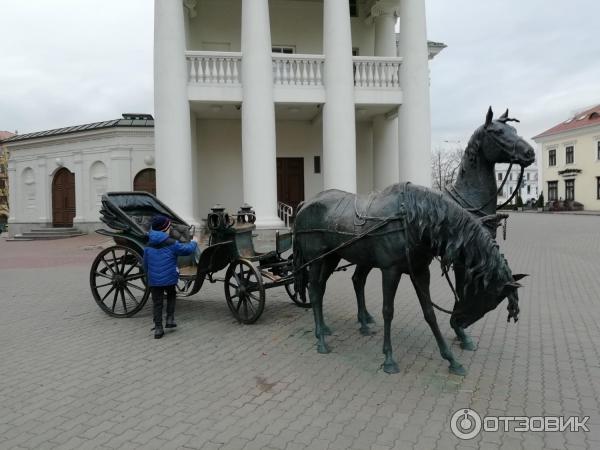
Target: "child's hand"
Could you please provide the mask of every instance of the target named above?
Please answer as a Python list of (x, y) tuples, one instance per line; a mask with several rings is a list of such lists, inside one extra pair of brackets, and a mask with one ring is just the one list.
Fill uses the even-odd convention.
[(198, 243), (198, 238), (195, 236), (193, 236), (192, 239), (192, 241)]

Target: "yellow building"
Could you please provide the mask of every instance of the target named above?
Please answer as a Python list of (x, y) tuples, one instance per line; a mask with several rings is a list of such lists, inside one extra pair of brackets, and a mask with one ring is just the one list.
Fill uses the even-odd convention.
[(582, 203), (585, 210), (600, 210), (600, 104), (575, 115), (534, 137), (534, 141), (539, 144), (539, 152), (538, 156), (542, 182), (540, 186), (542, 190), (546, 201), (572, 201)]
[(8, 200), (8, 152), (5, 146), (3, 145), (2, 140), (12, 136), (15, 134), (4, 131), (0, 131), (0, 232), (3, 231), (9, 217)]

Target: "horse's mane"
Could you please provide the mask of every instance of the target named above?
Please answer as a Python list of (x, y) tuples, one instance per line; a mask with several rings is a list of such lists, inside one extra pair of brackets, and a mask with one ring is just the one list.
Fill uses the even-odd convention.
[(414, 185), (408, 184), (406, 188), (405, 199), (405, 204), (410, 233), (416, 232), (420, 241), (429, 242), (432, 252), (441, 257), (443, 266), (447, 267), (454, 262), (465, 266), (465, 288), (472, 283), (476, 291), (480, 288), (487, 289), (488, 286), (500, 281), (508, 281), (512, 279), (509, 267), (496, 242), (478, 221), (462, 208), (446, 198), (441, 193)]
[(483, 131), (483, 127), (479, 127), (472, 135), (470, 138), (461, 161), (461, 168), (460, 170), (464, 171), (467, 164), (471, 165), (475, 163), (477, 159), (481, 144)]

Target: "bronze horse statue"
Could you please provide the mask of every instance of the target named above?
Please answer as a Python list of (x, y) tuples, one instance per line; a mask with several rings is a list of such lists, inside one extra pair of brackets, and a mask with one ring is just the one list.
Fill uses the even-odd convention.
[[(496, 214), (497, 192), (495, 169), (495, 163), (506, 163), (517, 164), (524, 168), (532, 164), (535, 159), (534, 149), (524, 140), (508, 122), (518, 122), (517, 119), (509, 118), (508, 108), (497, 120), (493, 120), (493, 112), (490, 106), (487, 113), (484, 125), (480, 126), (472, 135), (463, 156), (456, 182), (445, 190), (444, 194), (475, 216), (480, 219), (492, 237), (496, 238), (496, 231), (499, 219)], [(374, 319), (366, 309), (364, 291), (366, 279), (372, 267), (359, 262), (356, 266), (352, 279), (357, 299), (358, 311), (358, 320), (361, 325), (360, 332), (364, 335), (372, 334), (368, 323), (374, 323)], [(465, 276), (463, 266), (458, 260), (454, 265), (456, 293), (461, 301)], [(475, 347), (471, 338), (461, 326), (453, 326), (463, 349), (474, 350)]]
[(423, 311), (424, 316), (436, 339), (442, 357), (450, 362), (450, 372), (464, 376), (466, 370), (455, 358), (440, 332), (429, 293), (430, 272), (429, 266), (435, 256), (439, 256), (444, 266), (459, 262), (465, 266), (464, 292), (451, 317), (451, 325), (465, 328), (499, 305), (504, 298), (509, 297), (509, 318), (518, 319), (518, 284), (495, 241), (477, 219), (438, 191), (406, 183), (390, 186), (365, 202), (353, 194), (337, 190), (328, 190), (319, 194), (300, 208), (294, 223), (294, 263), (297, 277), (306, 279), (298, 281), (302, 286), (308, 284), (308, 291), (314, 314), (319, 353), (329, 353), (325, 338), (330, 332), (323, 319), (322, 303), (327, 280), (342, 258), (352, 263), (378, 268), (382, 271), (384, 332), (383, 352), (385, 356), (383, 367), (386, 373), (395, 373), (399, 371), (397, 363), (393, 360), (390, 332), (393, 317), (395, 293), (402, 274), (409, 274)]

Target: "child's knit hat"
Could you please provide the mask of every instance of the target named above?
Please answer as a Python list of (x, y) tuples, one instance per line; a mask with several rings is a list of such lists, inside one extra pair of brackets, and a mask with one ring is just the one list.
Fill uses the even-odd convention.
[(158, 231), (163, 231), (163, 232), (167, 230), (171, 224), (171, 220), (167, 217), (161, 215), (157, 215), (153, 217), (151, 226), (153, 230)]

